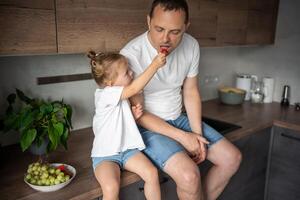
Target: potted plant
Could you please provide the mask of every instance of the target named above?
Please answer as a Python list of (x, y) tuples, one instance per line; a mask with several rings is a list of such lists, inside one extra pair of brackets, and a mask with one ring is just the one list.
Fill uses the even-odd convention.
[[(4, 117), (0, 120), (1, 130), (5, 132), (12, 130), (16, 130), (21, 134), (20, 143), (23, 152), (34, 145), (38, 147), (47, 146), (45, 154), (54, 151), (61, 143), (67, 150), (67, 142), (72, 126), (71, 122), (72, 110), (71, 106), (63, 102), (63, 100), (59, 101), (47, 101), (34, 98), (32, 99), (28, 97), (20, 90), (16, 89), (16, 93), (8, 94), (7, 100), (9, 104)], [(18, 99), (21, 101), (16, 101)]]

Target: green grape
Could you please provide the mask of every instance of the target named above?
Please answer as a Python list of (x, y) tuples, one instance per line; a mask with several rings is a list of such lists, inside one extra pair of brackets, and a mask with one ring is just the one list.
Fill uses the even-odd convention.
[(60, 183), (61, 182), (57, 179), (55, 179), (55, 183), (54, 181), (55, 185), (56, 185)]
[(56, 179), (58, 179), (60, 181), (63, 179), (63, 178), (64, 177), (59, 174)]
[(46, 184), (46, 179), (41, 179), (42, 184), (46, 185), (44, 184)]
[(57, 175), (62, 171), (60, 169), (56, 169), (55, 172)]
[(28, 181), (32, 184), (36, 184), (37, 180), (36, 182), (36, 179), (33, 179), (33, 178)]
[(45, 165), (42, 165), (41, 170), (43, 171), (47, 171), (48, 168), (47, 165), (43, 164)]
[(50, 168), (49, 171), (50, 174), (54, 174), (55, 173), (55, 169), (54, 168)]
[(31, 179), (31, 175), (29, 174), (27, 174), (25, 178), (26, 178), (27, 181)]
[(70, 178), (70, 176), (68, 175), (65, 176), (66, 181), (68, 181)]
[(37, 183), (37, 185), (42, 185), (42, 181), (40, 180), (38, 180)]
[(47, 179), (46, 178), (46, 183), (45, 183), (48, 187), (50, 185), (50, 181)]

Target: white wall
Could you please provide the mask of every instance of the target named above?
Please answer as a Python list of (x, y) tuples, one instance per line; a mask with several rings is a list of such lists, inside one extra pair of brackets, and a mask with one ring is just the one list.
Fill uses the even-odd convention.
[[(256, 74), (260, 77), (268, 75), (275, 78), (275, 91), (274, 100), (280, 102), (283, 84), (289, 84), (291, 87), (291, 103), (300, 102), (300, 60), (299, 56), (300, 48), (300, 26), (298, 20), (300, 17), (300, 1), (296, 0), (281, 0), (280, 4), (275, 45), (250, 47), (201, 48), (200, 81), (201, 92), (203, 100), (211, 99), (217, 97), (217, 87), (219, 84), (233, 86), (236, 72)], [(36, 78), (44, 76), (52, 76), (68, 74), (85, 73), (90, 71), (88, 61), (84, 55), (75, 55), (24, 56), (0, 57), (0, 114), (4, 112), (7, 105), (5, 99), (8, 94), (14, 91), (14, 87), (22, 90), (31, 97), (37, 97), (55, 100), (63, 98), (64, 101), (72, 105), (74, 110), (73, 120), (74, 130), (91, 126), (94, 106), (93, 103), (93, 94), (96, 86), (93, 80), (80, 81), (45, 85), (36, 85)], [(18, 135), (14, 134), (4, 135), (0, 134), (0, 142), (3, 146), (17, 141)], [(205, 76), (217, 75), (219, 78), (218, 84), (204, 84)]]
[[(209, 48), (201, 48), (202, 58), (200, 68), (200, 82), (203, 100), (215, 98), (217, 97), (217, 86), (222, 85), (235, 86), (235, 75), (239, 73), (257, 74), (261, 79), (264, 76), (270, 76), (275, 78), (275, 88), (273, 100), (279, 102), (281, 101), (283, 85), (287, 84), (291, 86), (291, 103), (300, 102), (300, 58), (299, 54), (300, 50), (300, 25), (299, 21), (300, 15), (299, 11), (300, 7), (300, 1), (294, 0), (281, 0), (280, 2), (275, 44), (263, 46), (241, 47)], [(218, 84), (209, 84), (205, 85), (204, 78), (211, 75), (218, 76), (220, 80)]]

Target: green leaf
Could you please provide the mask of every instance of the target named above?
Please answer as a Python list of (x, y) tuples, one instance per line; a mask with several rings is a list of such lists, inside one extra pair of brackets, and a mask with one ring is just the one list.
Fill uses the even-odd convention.
[(50, 104), (44, 104), (40, 107), (40, 111), (43, 115), (46, 114), (51, 113), (53, 109), (52, 105)]
[(48, 131), (49, 137), (50, 142), (49, 143), (50, 147), (49, 145), (49, 151), (52, 151), (56, 149), (58, 145), (60, 136), (59, 135), (57, 131), (53, 126), (52, 123), (49, 123)]
[(13, 112), (13, 106), (12, 106), (14, 103), (16, 98), (16, 94), (10, 94), (9, 96), (8, 94), (7, 100), (9, 104), (9, 105), (6, 110), (6, 113), (7, 115)]
[(21, 137), (21, 138), (20, 142), (21, 146), (23, 152), (30, 146), (36, 137), (37, 133), (36, 129), (30, 129), (25, 131), (24, 131)]
[(28, 128), (33, 122), (34, 120), (34, 116), (33, 118), (34, 113), (32, 112), (30, 111), (32, 110), (26, 110), (26, 113), (25, 111), (23, 115), (22, 113), (22, 119), (20, 121), (20, 126), (19, 130), (22, 132), (23, 130), (28, 129)]
[(14, 103), (16, 98), (16, 94), (13, 93), (7, 96), (7, 100), (10, 105)]
[(14, 113), (12, 113), (6, 117), (3, 121), (4, 127), (4, 132), (6, 132), (10, 130), (18, 130), (20, 118), (20, 116)]
[(53, 124), (54, 129), (57, 131), (57, 132), (59, 136), (60, 137), (63, 133), (64, 129), (64, 125), (62, 123), (58, 122), (59, 123)]
[(61, 142), (65, 149), (67, 150), (68, 149), (67, 142), (69, 134), (69, 130), (66, 128), (63, 133), (61, 137)]
[(72, 127), (73, 129), (71, 119), (72, 117), (72, 107), (70, 105), (66, 105), (67, 109), (67, 115), (66, 120), (67, 118), (68, 125), (71, 129)]
[(16, 93), (19, 98), (24, 102), (27, 104), (30, 104), (32, 101), (32, 99), (31, 99), (24, 94), (21, 90), (17, 89), (16, 88)]
[(55, 112), (59, 111), (62, 107), (62, 106), (61, 102), (57, 101), (53, 102), (52, 101), (53, 111), (54, 112)]

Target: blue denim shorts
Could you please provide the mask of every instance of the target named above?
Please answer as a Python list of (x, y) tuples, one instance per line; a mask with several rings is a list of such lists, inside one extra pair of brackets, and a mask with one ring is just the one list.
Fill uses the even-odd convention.
[(106, 161), (111, 161), (116, 163), (121, 167), (119, 168), (124, 169), (125, 164), (128, 160), (129, 158), (133, 156), (137, 153), (140, 152), (138, 149), (130, 149), (115, 155), (102, 157), (92, 157), (92, 160), (94, 171), (96, 168), (101, 162)]
[[(143, 151), (147, 156), (158, 168), (163, 169), (167, 160), (173, 155), (178, 152), (185, 151), (184, 147), (182, 146), (176, 141), (166, 136), (152, 132), (142, 127), (139, 127), (142, 136), (146, 147)], [(209, 148), (214, 144), (225, 137), (214, 129), (203, 122), (202, 123), (203, 135), (210, 143), (206, 146)], [(182, 130), (189, 132), (192, 132), (188, 119), (186, 115), (183, 114), (174, 120), (168, 120), (167, 123)]]

